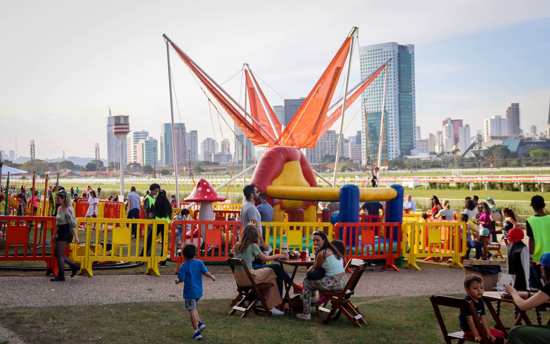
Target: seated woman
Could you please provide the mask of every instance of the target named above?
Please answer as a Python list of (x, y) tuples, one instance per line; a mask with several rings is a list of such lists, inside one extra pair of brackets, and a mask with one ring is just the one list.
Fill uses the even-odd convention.
[[(526, 311), (535, 308), (548, 302), (550, 302), (550, 252), (547, 252), (542, 256), (540, 261), (543, 271), (543, 278), (545, 283), (541, 290), (527, 299), (522, 298), (518, 291), (510, 285), (506, 286), (506, 290), (512, 297), (515, 305), (522, 311)], [(509, 333), (508, 338), (510, 344), (537, 344), (550, 343), (550, 327), (544, 326), (521, 326), (513, 328)]]
[[(242, 240), (235, 245), (234, 252), (236, 258), (241, 258), (245, 263), (250, 272), (255, 283), (268, 283), (273, 285), (269, 288), (264, 290), (264, 296), (268, 307), (273, 315), (283, 315), (285, 313), (275, 307), (282, 305), (282, 300), (277, 288), (277, 277), (272, 268), (266, 267), (258, 269), (253, 269), (253, 261), (258, 258), (264, 261), (288, 258), (285, 254), (280, 254), (269, 256), (263, 254), (259, 246), (259, 241), (258, 232), (255, 225), (247, 225), (244, 230), (242, 236)], [(239, 286), (245, 286), (249, 285), (249, 281), (244, 271), (235, 271), (235, 277), (236, 281)]]
[(344, 288), (345, 283), (344, 278), (345, 274), (342, 253), (330, 243), (325, 233), (321, 231), (317, 231), (313, 233), (313, 242), (316, 254), (314, 265), (308, 269), (308, 274), (303, 283), (303, 313), (297, 314), (297, 318), (303, 320), (311, 320), (311, 304), (312, 294), (314, 290), (326, 291), (331, 290), (338, 290)]

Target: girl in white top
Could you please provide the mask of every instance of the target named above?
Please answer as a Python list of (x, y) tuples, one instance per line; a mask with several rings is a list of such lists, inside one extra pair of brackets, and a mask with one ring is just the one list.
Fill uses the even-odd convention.
[(88, 209), (86, 215), (86, 217), (97, 217), (97, 212), (98, 208), (99, 200), (94, 190), (89, 191), (88, 202)]

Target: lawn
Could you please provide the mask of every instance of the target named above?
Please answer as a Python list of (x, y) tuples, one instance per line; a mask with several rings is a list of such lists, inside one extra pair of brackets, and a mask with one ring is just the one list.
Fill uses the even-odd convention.
[[(253, 315), (245, 319), (225, 315), (230, 305), (228, 300), (208, 300), (200, 302), (200, 312), (208, 327), (204, 333), (204, 343), (355, 343), (442, 343), (441, 333), (436, 323), (428, 297), (409, 297), (407, 298), (355, 298), (355, 302), (364, 313), (368, 322), (367, 327), (355, 328), (344, 317), (329, 325), (324, 325), (315, 319), (310, 322), (303, 322), (285, 317), (266, 318)], [(34, 308), (12, 308), (0, 310), (2, 325), (12, 330), (28, 343), (190, 343), (192, 331), (181, 301), (167, 303), (142, 303), (103, 305), (65, 306)], [(457, 329), (457, 312), (444, 313), (448, 320), (450, 329)], [(511, 309), (503, 308), (502, 313), (512, 314)]]
[(522, 201), (526, 202), (530, 201), (531, 197), (535, 195), (541, 195), (546, 199), (550, 199), (550, 192), (523, 192), (499, 190), (472, 190), (472, 191), (465, 189), (427, 189), (418, 188), (414, 189), (405, 189), (406, 194), (411, 194), (415, 197), (429, 198), (436, 194), (441, 200), (448, 199), (458, 199), (463, 200), (467, 196), (478, 195), (481, 199), (485, 199), (491, 197), (496, 201), (502, 200), (515, 201)]

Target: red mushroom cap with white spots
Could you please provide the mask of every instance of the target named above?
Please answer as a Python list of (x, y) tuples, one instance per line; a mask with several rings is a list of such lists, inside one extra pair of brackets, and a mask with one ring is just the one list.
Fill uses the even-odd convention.
[(225, 201), (226, 198), (217, 194), (215, 190), (205, 179), (201, 178), (189, 196), (185, 198), (185, 201), (190, 202), (210, 202)]

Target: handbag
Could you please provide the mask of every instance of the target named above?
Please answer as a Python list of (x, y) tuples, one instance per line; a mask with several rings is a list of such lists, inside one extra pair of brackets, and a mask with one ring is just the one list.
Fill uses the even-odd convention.
[(319, 280), (323, 278), (325, 276), (326, 272), (324, 268), (322, 267), (318, 267), (306, 273), (306, 278), (310, 280)]

